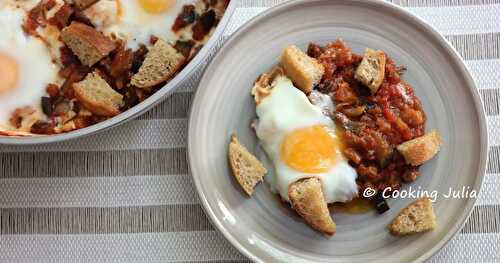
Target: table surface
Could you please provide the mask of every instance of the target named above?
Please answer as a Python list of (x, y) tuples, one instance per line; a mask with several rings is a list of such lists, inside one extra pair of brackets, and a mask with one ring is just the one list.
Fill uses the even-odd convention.
[[(137, 119), (110, 131), (84, 139), (44, 146), (0, 147), (0, 261), (75, 261), (90, 262), (115, 261), (166, 262), (191, 261), (214, 262), (244, 262), (248, 261), (217, 232), (204, 214), (191, 179), (186, 158), (187, 112), (201, 73), (200, 69), (182, 87), (163, 103)], [(481, 194), (471, 216), (460, 233), (429, 261), (434, 262), (467, 261), (500, 262), (500, 115), (500, 0), (392, 0), (430, 23), (448, 39), (465, 59), (477, 82), (486, 109), (491, 147), (487, 172)], [(226, 38), (246, 21), (267, 8), (284, 1), (278, 0), (233, 0), (239, 3), (222, 40)]]

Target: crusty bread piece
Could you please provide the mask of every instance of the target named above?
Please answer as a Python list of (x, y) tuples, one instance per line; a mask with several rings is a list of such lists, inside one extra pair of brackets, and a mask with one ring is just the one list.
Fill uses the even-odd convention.
[(104, 79), (102, 79), (98, 73), (94, 72), (87, 75), (85, 79), (77, 83), (73, 84), (76, 98), (83, 104), (83, 106), (96, 115), (107, 116), (111, 117), (120, 113), (119, 108), (123, 102), (123, 96), (119, 93), (112, 89)]
[(385, 71), (386, 57), (384, 52), (379, 50), (376, 51), (372, 49), (368, 48), (365, 51), (364, 56), (355, 73), (355, 78), (369, 88), (372, 94), (375, 94), (384, 80)]
[(389, 226), (390, 232), (394, 235), (405, 235), (409, 234), (422, 232), (434, 229), (437, 224), (435, 216), (433, 209), (432, 202), (429, 198), (420, 198), (413, 202), (401, 211), (397, 217), (393, 220)]
[(62, 30), (61, 37), (63, 41), (75, 54), (79, 59), (83, 65), (92, 66), (106, 56), (116, 48), (116, 44), (109, 38), (103, 35), (94, 28), (79, 22), (73, 22)]
[(294, 209), (304, 220), (308, 224), (314, 229), (322, 233), (329, 235), (334, 235), (336, 231), (336, 225), (332, 219), (325, 199), (323, 193), (320, 178), (312, 177), (297, 181), (290, 185), (288, 193), (291, 204)]
[(73, 0), (73, 1), (75, 5), (78, 10), (83, 10), (87, 8), (95, 3), (100, 0)]
[(420, 165), (434, 157), (440, 150), (440, 146), (442, 142), (441, 138), (439, 134), (435, 129), (423, 136), (405, 142), (397, 146), (398, 151), (402, 154), (406, 161), (406, 163), (416, 166)]
[(132, 85), (140, 88), (146, 88), (154, 86), (168, 80), (174, 76), (185, 62), (184, 56), (168, 43), (160, 39), (159, 39), (147, 54), (143, 63), (138, 72), (132, 77), (131, 82)]
[(236, 136), (232, 134), (228, 152), (229, 163), (234, 177), (241, 187), (245, 193), (246, 193), (250, 196), (252, 195), (254, 187), (262, 180), (267, 171), (261, 162), (242, 145), (239, 142)]
[(316, 59), (310, 57), (294, 45), (290, 45), (284, 49), (283, 54), (282, 52), (280, 63), (283, 68), (285, 73), (292, 81), (297, 87), (307, 94), (311, 92), (316, 84), (321, 80), (324, 73), (324, 68), (322, 64), (318, 63)]
[(273, 87), (273, 83), (278, 77), (283, 76), (284, 76), (284, 72), (282, 68), (278, 66), (275, 66), (270, 72), (261, 74), (255, 82), (253, 87), (251, 93), (254, 98), (256, 105), (259, 105), (262, 100), (271, 93), (271, 91)]

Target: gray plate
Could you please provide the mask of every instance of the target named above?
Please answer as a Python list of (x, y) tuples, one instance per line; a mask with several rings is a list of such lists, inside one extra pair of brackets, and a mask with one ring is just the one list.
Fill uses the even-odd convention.
[(124, 112), (112, 118), (94, 125), (67, 133), (47, 136), (25, 137), (12, 137), (0, 136), (0, 144), (25, 145), (53, 143), (77, 138), (100, 132), (105, 130), (125, 123), (144, 113), (167, 98), (185, 81), (199, 68), (203, 66), (202, 64), (206, 61), (212, 51), (216, 46), (222, 35), (236, 7), (238, 0), (232, 0), (227, 8), (223, 18), (219, 23), (216, 29), (209, 40), (193, 59), (186, 65), (182, 71), (178, 74), (163, 87), (151, 96), (139, 104)]
[[(484, 174), (487, 157), (487, 132), (485, 118), (478, 92), (471, 76), (457, 52), (429, 25), (397, 6), (381, 1), (306, 0), (289, 2), (269, 10), (250, 21), (228, 40), (208, 67), (202, 79), (192, 106), (189, 128), (189, 158), (193, 177), (204, 208), (215, 225), (234, 246), (251, 259), (264, 262), (299, 262), (303, 261), (332, 262), (370, 262), (374, 261), (397, 262), (423, 261), (440, 249), (462, 226), (472, 209), (475, 199), (447, 199), (441, 196), (451, 188), (459, 190), (463, 187), (479, 191)], [(421, 177), (406, 188), (440, 191), (435, 205), (438, 227), (432, 232), (399, 238), (391, 236), (386, 227), (399, 211), (410, 202), (411, 198), (397, 198), (389, 200), (391, 210), (380, 216), (374, 212), (360, 215), (333, 214), (334, 219), (337, 223), (337, 234), (330, 239), (311, 230), (295, 215), (279, 203), (265, 183), (258, 186), (253, 198), (246, 198), (231, 177), (227, 161), (227, 147), (230, 134), (235, 132), (251, 151), (261, 152), (254, 134), (249, 128), (249, 123), (255, 116), (255, 107), (250, 94), (251, 85), (258, 75), (272, 67), (277, 61), (281, 51), (287, 44), (295, 44), (305, 49), (309, 41), (325, 43), (342, 37), (358, 54), (366, 47), (383, 50), (399, 64), (406, 65), (408, 70), (404, 77), (414, 88), (423, 105), (428, 117), (427, 129), (436, 128), (443, 137), (444, 143), (440, 154), (421, 168)]]

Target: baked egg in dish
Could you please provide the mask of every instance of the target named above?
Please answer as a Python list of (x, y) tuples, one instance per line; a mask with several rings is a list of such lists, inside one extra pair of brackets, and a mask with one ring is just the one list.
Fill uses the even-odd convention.
[(106, 35), (115, 37), (124, 41), (128, 47), (134, 49), (138, 48), (140, 44), (149, 43), (150, 37), (155, 36), (159, 38), (173, 40), (178, 38), (176, 34), (170, 29), (174, 23), (177, 16), (181, 11), (183, 6), (183, 1), (167, 0), (101, 0), (84, 11), (84, 13), (90, 20), (95, 27)]
[(11, 114), (17, 110), (22, 115), (24, 115), (24, 123), (20, 123), (19, 131), (25, 131), (26, 126), (30, 126), (28, 122), (35, 121), (43, 115), (41, 107), (39, 102), (41, 97), (46, 94), (45, 88), (48, 84), (57, 82), (58, 78), (58, 67), (53, 62), (51, 55), (41, 39), (25, 34), (22, 29), (25, 12), (24, 8), (31, 7), (33, 1), (5, 1), (0, 6), (0, 36), (0, 129), (5, 130), (10, 130), (16, 128), (12, 126)]

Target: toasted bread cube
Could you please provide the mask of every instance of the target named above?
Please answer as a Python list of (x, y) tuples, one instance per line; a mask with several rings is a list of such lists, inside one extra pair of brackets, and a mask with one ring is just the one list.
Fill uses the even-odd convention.
[(372, 49), (366, 48), (364, 56), (355, 73), (355, 78), (369, 88), (372, 94), (375, 94), (384, 80), (385, 71), (386, 57), (384, 52), (379, 50), (376, 51)]
[(160, 39), (159, 39), (148, 53), (143, 63), (138, 72), (132, 77), (131, 82), (132, 85), (140, 88), (146, 88), (154, 86), (170, 79), (178, 72), (185, 62), (184, 56), (168, 43)]
[(406, 161), (406, 163), (416, 166), (420, 165), (431, 159), (439, 152), (442, 141), (439, 133), (435, 129), (423, 136), (405, 142), (397, 146), (398, 151), (402, 154)]
[(119, 107), (123, 104), (123, 96), (119, 93), (112, 89), (104, 79), (102, 79), (98, 73), (94, 72), (87, 75), (85, 79), (77, 83), (73, 84), (76, 98), (80, 101), (85, 108), (97, 115), (111, 117), (120, 113)]
[(242, 145), (239, 142), (236, 136), (232, 134), (228, 152), (229, 163), (234, 177), (245, 193), (250, 197), (253, 193), (254, 187), (263, 180), (263, 178), (267, 171), (263, 164)]
[(324, 69), (323, 65), (319, 63), (316, 59), (310, 57), (294, 45), (290, 45), (284, 49), (282, 54), (280, 63), (283, 68), (285, 73), (299, 89), (308, 94), (313, 90), (314, 86), (318, 84), (321, 80), (324, 73)]
[(295, 211), (303, 218), (306, 223), (316, 230), (327, 235), (334, 235), (336, 231), (336, 225), (332, 219), (329, 212), (328, 205), (323, 195), (322, 186), (320, 179), (315, 177), (311, 177), (297, 181), (290, 185), (288, 193), (291, 204)]
[(434, 229), (437, 225), (436, 218), (433, 210), (432, 201), (428, 198), (420, 198), (413, 202), (401, 211), (397, 217), (392, 221), (389, 227), (391, 234), (396, 235), (405, 235), (427, 231)]
[(71, 24), (63, 29), (61, 35), (63, 41), (73, 52), (79, 59), (83, 65), (92, 66), (106, 56), (116, 48), (116, 44), (109, 38), (103, 35), (94, 28), (79, 22), (72, 22)]

